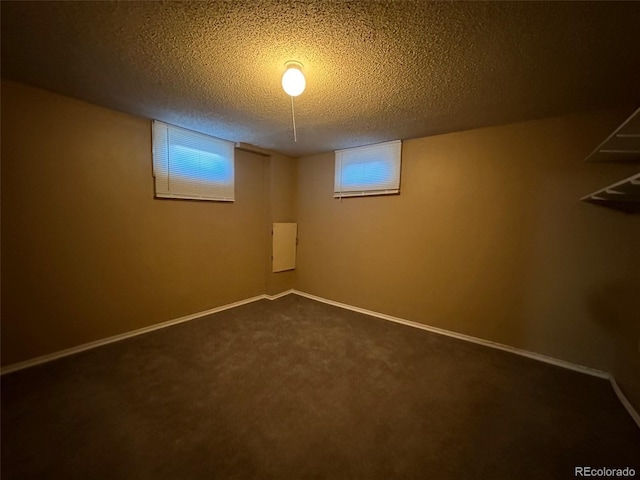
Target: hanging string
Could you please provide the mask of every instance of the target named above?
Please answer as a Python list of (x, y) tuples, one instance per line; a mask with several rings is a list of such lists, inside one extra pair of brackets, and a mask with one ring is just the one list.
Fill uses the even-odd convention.
[(294, 100), (294, 98), (292, 95), (291, 97), (291, 102), (292, 118), (293, 126), (294, 138), (294, 142), (297, 142), (296, 123), (295, 122)]

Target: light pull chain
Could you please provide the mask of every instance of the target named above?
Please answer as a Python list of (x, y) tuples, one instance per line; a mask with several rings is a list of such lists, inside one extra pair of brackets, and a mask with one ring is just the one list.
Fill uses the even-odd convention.
[(295, 120), (294, 101), (294, 97), (292, 96), (291, 95), (291, 100), (292, 118), (293, 126), (294, 138), (294, 142), (298, 142), (297, 141), (296, 125)]

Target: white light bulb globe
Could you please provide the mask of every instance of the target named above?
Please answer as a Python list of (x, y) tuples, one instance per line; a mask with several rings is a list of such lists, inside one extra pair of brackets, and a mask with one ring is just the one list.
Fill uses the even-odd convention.
[(305, 89), (306, 85), (306, 81), (304, 75), (300, 69), (296, 67), (288, 67), (282, 77), (282, 86), (285, 92), (289, 95), (293, 97), (300, 95)]

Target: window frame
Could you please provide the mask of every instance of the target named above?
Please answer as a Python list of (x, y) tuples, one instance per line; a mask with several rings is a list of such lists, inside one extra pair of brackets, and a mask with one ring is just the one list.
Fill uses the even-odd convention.
[[(235, 143), (173, 125), (157, 120), (152, 120), (152, 172), (154, 179), (154, 198), (226, 202), (235, 202)], [(172, 186), (171, 161), (178, 155), (170, 152), (173, 147), (193, 150), (203, 154), (217, 156), (227, 164), (223, 166), (230, 176), (230, 180), (216, 182), (212, 179), (194, 178), (174, 176)], [(179, 165), (190, 174), (201, 174), (207, 170), (204, 166), (201, 170), (190, 165), (180, 164), (176, 161), (174, 166)], [(172, 132), (177, 137), (188, 140), (190, 144), (186, 145), (182, 142), (172, 142), (171, 137)], [(196, 192), (201, 189), (201, 193)]]
[[(371, 196), (390, 195), (396, 195), (400, 193), (402, 162), (402, 140), (391, 141), (338, 150), (335, 151), (334, 190), (334, 198)], [(390, 179), (361, 188), (347, 189), (344, 184), (344, 172), (345, 166), (372, 163), (381, 161), (390, 166)], [(351, 160), (365, 154), (381, 155), (369, 162), (365, 161)]]

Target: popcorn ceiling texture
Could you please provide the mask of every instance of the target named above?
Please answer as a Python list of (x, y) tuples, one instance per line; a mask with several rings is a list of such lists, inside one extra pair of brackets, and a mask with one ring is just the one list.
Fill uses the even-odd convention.
[[(234, 141), (239, 141), (296, 156), (400, 138), (404, 139), (594, 109), (623, 106), (632, 109), (640, 98), (640, 3), (481, 2), (476, 3), (292, 1), (225, 2), (2, 2), (2, 76), (132, 114), (161, 120)], [(299, 143), (293, 143), (289, 97), (281, 90), (280, 80), (286, 60), (302, 61), (308, 89), (295, 100)]]

